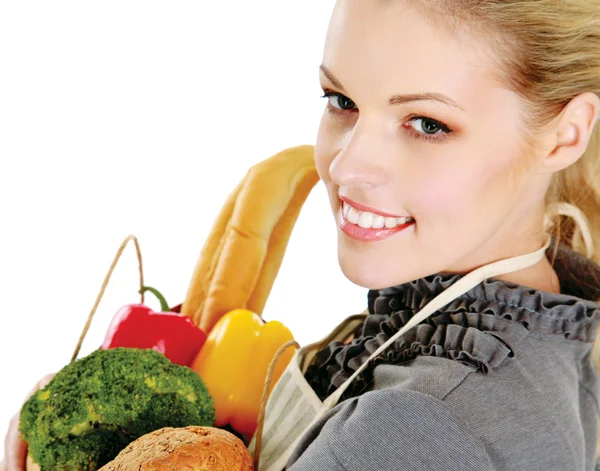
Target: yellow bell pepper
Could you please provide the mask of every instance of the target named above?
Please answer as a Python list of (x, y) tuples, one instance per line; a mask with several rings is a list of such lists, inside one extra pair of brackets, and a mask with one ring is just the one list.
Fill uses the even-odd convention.
[[(202, 348), (192, 363), (191, 368), (198, 373), (205, 383), (214, 401), (216, 416), (215, 426), (220, 427), (229, 425), (249, 440), (255, 432), (263, 390), (269, 365), (279, 348), (293, 337), (288, 328), (280, 322), (276, 321), (265, 322), (255, 313), (246, 309), (235, 309), (224, 315), (211, 330)], [(294, 353), (294, 347), (289, 347), (278, 359), (269, 389), (269, 393), (289, 363)]]

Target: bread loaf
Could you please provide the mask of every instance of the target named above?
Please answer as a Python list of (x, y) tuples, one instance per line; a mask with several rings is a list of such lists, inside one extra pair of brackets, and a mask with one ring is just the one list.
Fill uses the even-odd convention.
[(192, 318), (197, 325), (207, 334), (223, 315), (236, 308), (245, 308), (261, 315), (282, 261), (291, 233), (304, 202), (319, 179), (314, 162), (314, 147), (306, 145), (287, 149), (253, 166), (229, 196), (214, 224), (197, 262), (181, 311)]
[(227, 431), (211, 427), (189, 426), (180, 428), (165, 427), (145, 435), (132, 442), (112, 461), (103, 466), (99, 471), (161, 471), (174, 470), (197, 471), (253, 471), (253, 461), (249, 451), (240, 439)]

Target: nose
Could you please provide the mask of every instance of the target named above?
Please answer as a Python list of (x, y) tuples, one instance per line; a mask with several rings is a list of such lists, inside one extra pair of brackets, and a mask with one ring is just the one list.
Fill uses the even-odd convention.
[(385, 151), (383, 148), (365, 135), (359, 136), (355, 133), (339, 151), (333, 159), (329, 167), (329, 172), (331, 180), (339, 186), (349, 188), (372, 188), (382, 186), (386, 184), (388, 180), (388, 170), (385, 165), (383, 157)]

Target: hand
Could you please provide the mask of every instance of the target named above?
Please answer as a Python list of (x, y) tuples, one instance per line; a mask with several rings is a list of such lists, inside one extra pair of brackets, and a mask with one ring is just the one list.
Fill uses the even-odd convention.
[[(27, 444), (21, 437), (18, 429), (19, 425), (20, 410), (12, 418), (10, 422), (7, 434), (5, 438), (4, 453), (5, 458), (0, 464), (0, 471), (23, 471), (25, 467), (28, 449)], [(50, 374), (43, 377), (34, 387), (27, 396), (26, 401), (38, 390), (47, 385), (54, 376), (54, 374)]]

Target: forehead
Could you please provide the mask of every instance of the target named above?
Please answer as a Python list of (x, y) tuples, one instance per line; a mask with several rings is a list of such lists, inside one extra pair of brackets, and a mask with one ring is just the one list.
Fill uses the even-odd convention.
[[(489, 88), (496, 88), (500, 85), (494, 75), (498, 70), (493, 52), (487, 43), (462, 31), (452, 34), (436, 25), (405, 0), (338, 0), (332, 14), (324, 50), (323, 63), (345, 86), (359, 88), (359, 84), (369, 84), (369, 89), (378, 94), (385, 93), (389, 95), (400, 93), (437, 92), (446, 94), (462, 104), (472, 100), (474, 94), (487, 92)], [(357, 89), (357, 93), (365, 92)]]

